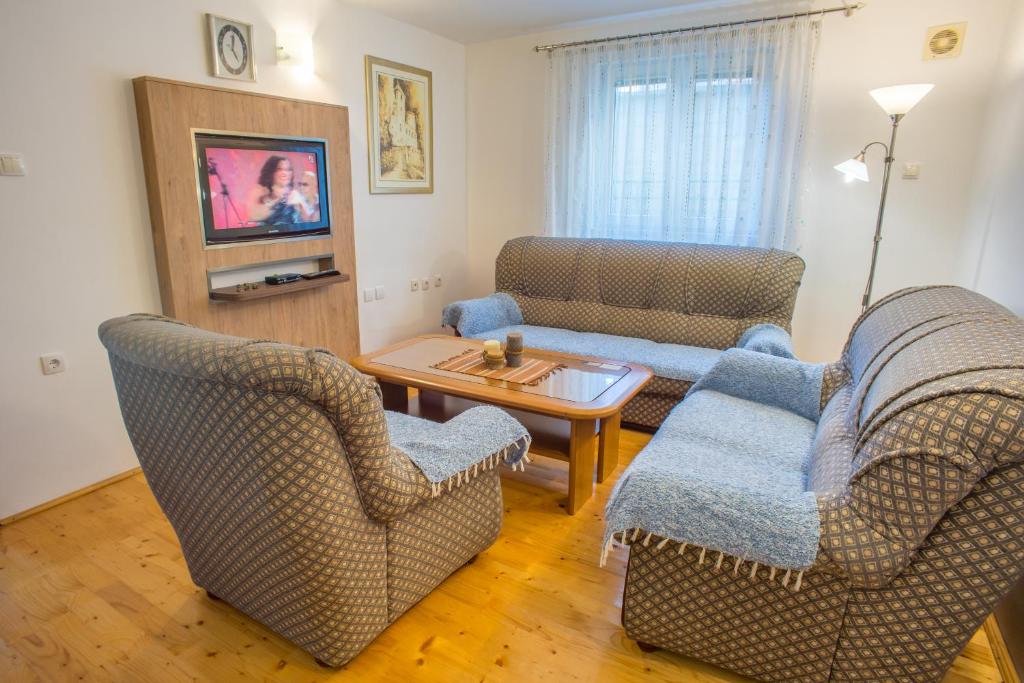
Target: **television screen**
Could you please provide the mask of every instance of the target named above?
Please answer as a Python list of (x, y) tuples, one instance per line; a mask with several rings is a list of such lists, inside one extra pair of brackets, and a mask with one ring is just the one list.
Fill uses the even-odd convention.
[(196, 132), (195, 143), (199, 190), (206, 245), (328, 234), (330, 229), (325, 141), (319, 140), (255, 137)]

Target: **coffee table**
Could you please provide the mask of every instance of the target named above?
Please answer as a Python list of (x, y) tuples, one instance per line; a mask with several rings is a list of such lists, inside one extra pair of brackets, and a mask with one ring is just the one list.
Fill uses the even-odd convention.
[[(602, 481), (612, 473), (617, 465), (621, 408), (651, 380), (652, 370), (636, 364), (526, 348), (523, 358), (539, 358), (555, 361), (566, 366), (532, 386), (458, 372), (435, 369), (431, 366), (472, 349), (482, 350), (482, 341), (444, 335), (422, 335), (356, 358), (351, 363), (357, 369), (378, 379), (387, 409), (406, 412), (441, 422), (479, 403), (494, 404), (507, 409), (527, 427), (532, 436), (531, 454), (569, 461), (568, 514), (575, 514), (593, 494), (596, 445), (597, 457), (597, 480)], [(409, 387), (419, 389), (419, 395), (410, 402)]]

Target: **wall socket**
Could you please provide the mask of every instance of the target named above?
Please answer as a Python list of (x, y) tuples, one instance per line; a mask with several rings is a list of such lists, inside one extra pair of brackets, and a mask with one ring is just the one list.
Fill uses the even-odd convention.
[(433, 274), (433, 287), (437, 288), (441, 287), (443, 282), (441, 274)]
[(44, 375), (49, 375), (61, 373), (65, 371), (67, 366), (65, 358), (62, 353), (51, 353), (40, 356), (41, 369)]
[(430, 279), (428, 278), (422, 278), (421, 281), (421, 290), (427, 291), (426, 290), (430, 289)]
[(420, 283), (419, 279), (412, 279), (410, 282), (410, 291), (415, 292), (420, 291)]

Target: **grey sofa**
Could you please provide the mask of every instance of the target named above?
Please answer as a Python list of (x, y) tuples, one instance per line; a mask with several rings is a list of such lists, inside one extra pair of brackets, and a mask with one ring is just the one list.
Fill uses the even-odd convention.
[[(986, 616), (1024, 573), (1024, 321), (981, 295), (952, 286), (901, 290), (874, 304), (855, 324), (839, 361), (822, 367), (733, 350), (722, 357), (722, 366), (741, 360), (764, 368), (731, 382), (701, 380), (621, 476), (606, 511), (610, 535), (630, 548), (621, 615), (627, 634), (647, 648), (660, 647), (703, 660), (761, 680), (812, 683), (856, 681), (919, 683), (938, 682)], [(638, 495), (671, 502), (643, 506), (628, 501)], [(791, 390), (777, 391), (786, 376), (797, 379)], [(718, 365), (705, 377), (721, 377)]]
[(788, 331), (805, 263), (797, 255), (779, 250), (680, 243), (592, 239), (522, 237), (507, 241), (496, 259), (495, 288), (499, 296), (449, 304), (442, 320), (466, 337), (503, 339), (509, 331), (522, 331), (527, 347), (598, 356), (646, 365), (654, 371), (654, 380), (623, 410), (623, 421), (655, 429), (691, 386), (716, 360), (721, 350), (736, 344), (750, 327), (768, 322)]
[[(530, 441), (521, 425), (496, 407), (477, 407), (442, 425), (383, 410), (377, 382), (327, 352), (219, 335), (158, 316), (137, 315), (109, 320), (100, 326), (99, 337), (107, 349), (124, 421), (148, 483), (177, 534), (193, 582), (301, 647), (327, 666), (341, 666), (453, 572), (493, 543), (502, 525), (502, 498), (497, 463), (523, 454)], [(443, 487), (425, 476), (418, 463), (440, 463), (456, 443), (474, 461)]]

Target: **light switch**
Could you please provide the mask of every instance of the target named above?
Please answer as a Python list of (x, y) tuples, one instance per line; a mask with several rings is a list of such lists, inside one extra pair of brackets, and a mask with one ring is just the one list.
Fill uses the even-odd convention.
[(0, 154), (0, 175), (9, 176), (24, 176), (26, 173), (23, 158), (21, 154), (13, 153)]
[(920, 162), (905, 162), (902, 175), (903, 179), (918, 179), (920, 175), (921, 166)]
[(383, 286), (375, 286), (375, 297), (378, 301), (385, 297), (385, 290)]
[(374, 299), (374, 290), (371, 288), (365, 288), (363, 291), (364, 302), (372, 302)]

